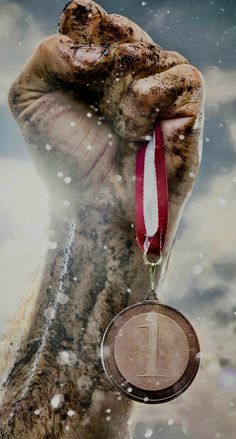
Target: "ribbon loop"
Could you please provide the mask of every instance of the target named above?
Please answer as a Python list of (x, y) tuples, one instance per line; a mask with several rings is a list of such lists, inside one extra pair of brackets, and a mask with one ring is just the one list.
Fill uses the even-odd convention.
[(152, 139), (138, 150), (136, 157), (136, 201), (135, 205), (136, 213), (136, 239), (139, 246), (144, 253), (151, 253), (160, 256), (164, 245), (168, 221), (168, 188), (167, 173), (165, 159), (164, 143), (159, 121), (155, 127)]

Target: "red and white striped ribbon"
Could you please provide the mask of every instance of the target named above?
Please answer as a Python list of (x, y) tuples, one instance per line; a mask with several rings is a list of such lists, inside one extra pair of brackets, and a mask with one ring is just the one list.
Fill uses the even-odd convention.
[(151, 140), (143, 145), (137, 152), (136, 161), (136, 201), (135, 205), (136, 213), (136, 239), (140, 248), (144, 251), (160, 256), (164, 244), (168, 221), (168, 187), (166, 166), (165, 159), (164, 143), (160, 125), (161, 124), (157, 123)]

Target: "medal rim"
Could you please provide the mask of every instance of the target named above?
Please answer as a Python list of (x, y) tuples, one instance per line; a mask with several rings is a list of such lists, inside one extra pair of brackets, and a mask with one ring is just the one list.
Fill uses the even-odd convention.
[[(178, 397), (181, 394), (188, 388), (195, 378), (200, 366), (200, 357), (195, 356), (200, 353), (200, 345), (198, 337), (194, 328), (187, 318), (181, 312), (169, 305), (160, 303), (159, 300), (154, 300), (145, 299), (144, 301), (133, 304), (123, 309), (111, 320), (104, 333), (101, 345), (101, 359), (104, 370), (110, 382), (118, 388), (121, 393), (133, 400), (140, 403), (157, 404), (167, 402)], [(115, 343), (113, 343), (113, 349), (109, 356), (104, 356), (104, 348), (107, 344), (106, 341), (114, 325), (117, 333), (126, 322), (122, 322), (122, 325), (117, 325), (115, 321), (134, 308), (146, 305), (156, 305), (164, 309), (169, 310), (175, 313), (189, 326), (194, 337), (194, 353), (191, 349), (190, 338), (188, 335), (183, 329), (179, 322), (173, 319), (182, 329), (187, 339), (189, 346), (189, 360), (185, 370), (181, 377), (173, 384), (164, 389), (151, 391), (139, 388), (127, 381), (120, 371), (116, 363), (114, 355), (114, 349)], [(124, 387), (116, 380), (112, 373), (112, 371), (125, 382)], [(132, 393), (125, 390), (130, 387), (132, 387)], [(166, 313), (160, 313), (165, 315), (170, 318), (172, 317)], [(186, 382), (186, 374), (188, 378)], [(178, 390), (174, 390), (177, 386)], [(148, 400), (144, 400), (144, 398), (148, 398)]]

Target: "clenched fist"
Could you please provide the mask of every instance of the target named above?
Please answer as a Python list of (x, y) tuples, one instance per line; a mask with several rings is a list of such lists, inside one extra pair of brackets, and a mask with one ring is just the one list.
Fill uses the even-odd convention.
[[(58, 246), (49, 258), (41, 282), (25, 310), (27, 325), (18, 327), (22, 345), (6, 384), (2, 415), (2, 437), (23, 438), (67, 437), (80, 439), (95, 438), (128, 438), (127, 425), (131, 402), (117, 394), (104, 375), (99, 354), (101, 339), (107, 325), (116, 314), (127, 305), (144, 298), (147, 285), (147, 274), (143, 268), (141, 254), (135, 242), (134, 213), (134, 181), (136, 152), (140, 144), (152, 135), (156, 121), (160, 122), (165, 148), (169, 196), (169, 220), (162, 264), (157, 274), (159, 286), (163, 280), (173, 242), (182, 211), (191, 193), (200, 166), (204, 117), (205, 86), (202, 74), (179, 53), (163, 49), (135, 24), (126, 18), (118, 15), (109, 15), (97, 4), (88, 0), (75, 0), (66, 5), (59, 22), (59, 34), (46, 37), (32, 55), (11, 87), (9, 101), (12, 112), (22, 130), (38, 172), (48, 186), (52, 207), (52, 222)], [(66, 199), (71, 207), (65, 220), (62, 206)], [(112, 422), (107, 422), (106, 407), (112, 410)], [(40, 406), (41, 416), (37, 419), (33, 412)], [(68, 418), (67, 412), (73, 409), (77, 415)], [(30, 340), (38, 340), (34, 348), (30, 348)], [(58, 403), (56, 407), (53, 399), (56, 394)], [(15, 393), (18, 399), (16, 406)]]
[[(183, 204), (184, 199), (191, 189), (200, 163), (204, 87), (202, 74), (179, 53), (165, 50), (158, 45), (141, 29), (127, 18), (117, 15), (109, 15), (99, 6), (89, 0), (71, 1), (65, 8), (60, 18), (58, 35), (50, 36), (43, 40), (21, 72), (11, 89), (10, 96), (10, 106), (24, 134), (39, 172), (60, 193), (64, 192), (65, 182), (57, 177), (59, 171), (71, 182), (70, 190), (78, 199), (78, 194), (88, 189), (97, 191), (106, 184), (111, 190), (116, 204), (121, 199), (128, 218), (133, 218), (133, 200), (134, 196), (131, 178), (134, 173), (134, 163), (137, 144), (152, 135), (156, 119), (160, 121), (164, 139), (169, 181), (170, 203)], [(121, 182), (117, 183), (117, 175), (122, 177)]]

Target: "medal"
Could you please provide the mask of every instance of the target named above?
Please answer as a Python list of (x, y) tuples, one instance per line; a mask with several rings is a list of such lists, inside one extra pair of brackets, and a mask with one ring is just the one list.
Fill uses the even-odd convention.
[[(155, 289), (155, 274), (156, 268), (162, 261), (162, 251), (164, 244), (168, 221), (168, 189), (165, 159), (164, 146), (160, 124), (157, 123), (152, 138), (149, 143), (142, 146), (137, 152), (136, 163), (136, 240), (143, 253), (144, 263), (150, 267), (150, 287), (143, 302), (130, 306), (119, 313), (111, 322), (106, 330), (102, 340), (101, 353), (103, 367), (110, 381), (126, 396), (136, 401), (144, 403), (161, 403), (174, 399), (187, 389), (196, 375), (200, 365), (200, 348), (198, 339), (194, 329), (186, 317), (174, 308), (160, 303), (157, 297)], [(150, 260), (149, 254), (155, 255), (155, 260)]]

